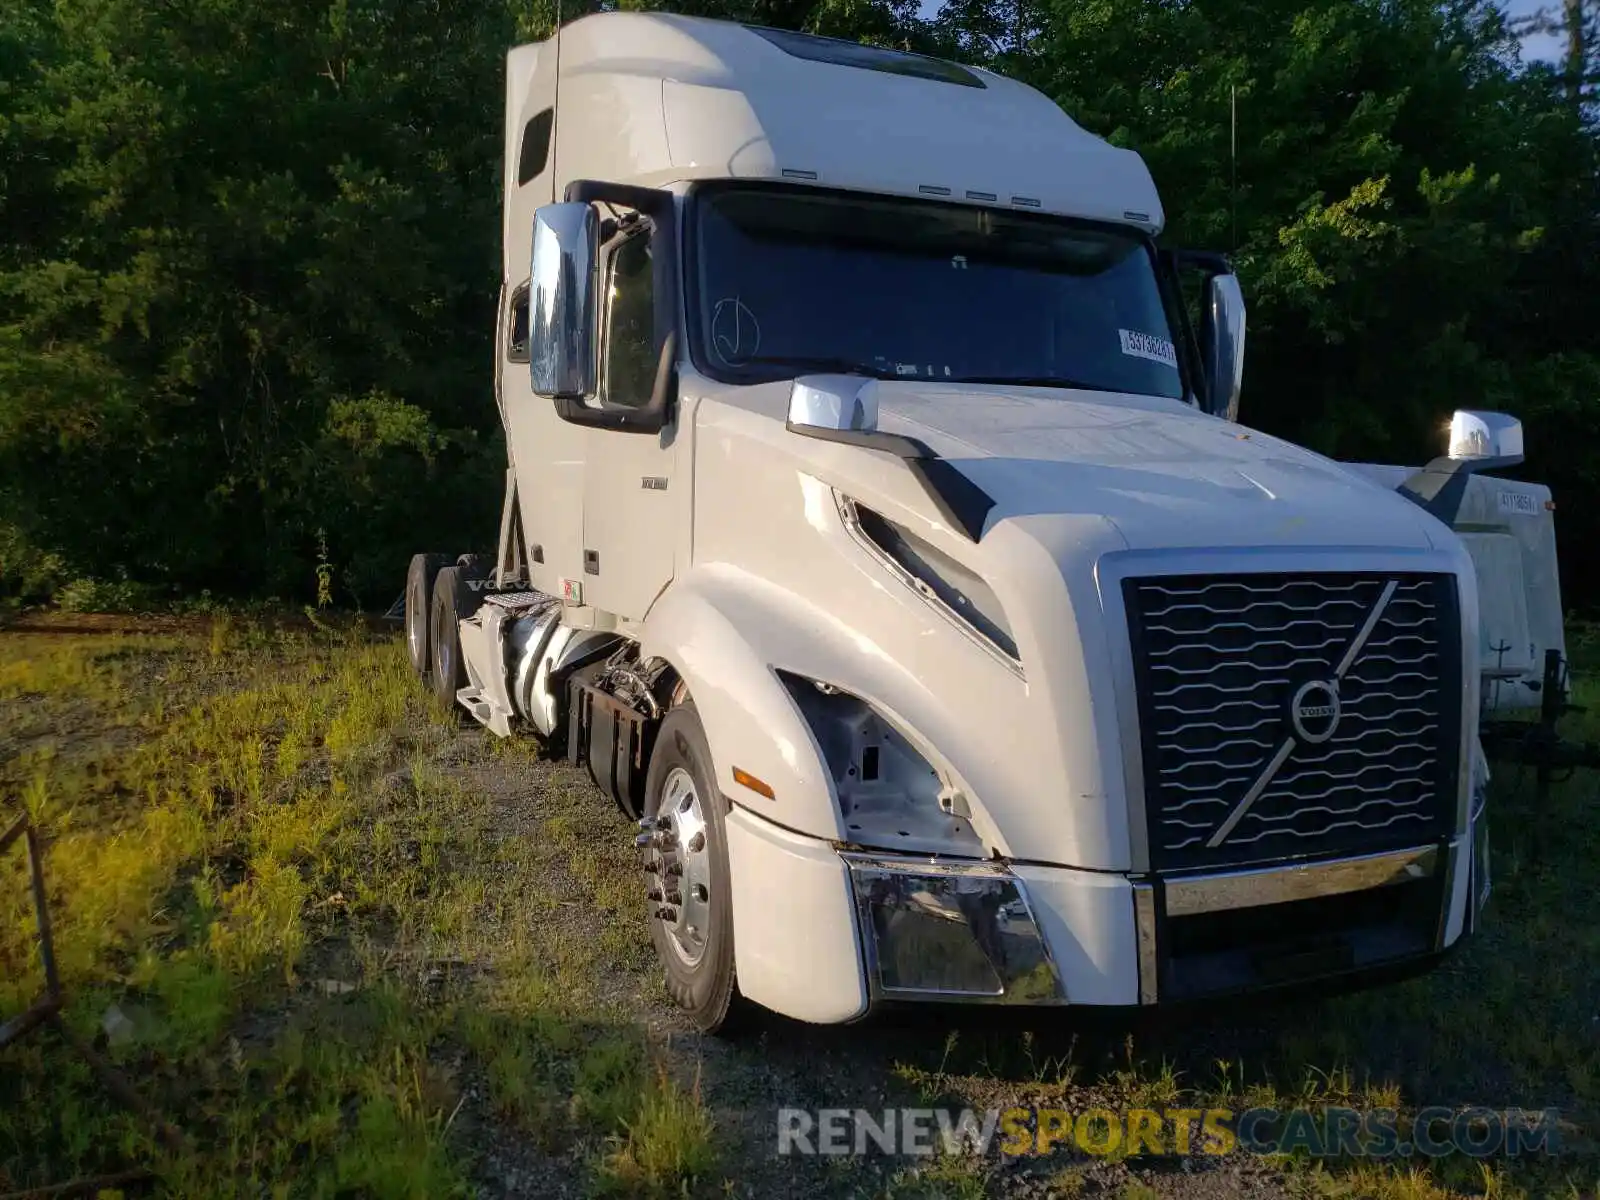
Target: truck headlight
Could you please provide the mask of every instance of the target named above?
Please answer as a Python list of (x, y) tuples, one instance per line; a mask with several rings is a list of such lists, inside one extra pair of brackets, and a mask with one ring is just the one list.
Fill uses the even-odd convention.
[(916, 741), (859, 698), (831, 686), (784, 671), (777, 672), (809, 726), (829, 771), (847, 836), (852, 844), (907, 852), (984, 857), (984, 846), (972, 825), (965, 795), (951, 772), (934, 765)]
[(1065, 995), (1057, 969), (1028, 903), (1022, 884), (1002, 865), (994, 863), (935, 863), (891, 856), (846, 853), (858, 915), (865, 935), (869, 984), (874, 998), (1036, 1004), (1065, 1003)]

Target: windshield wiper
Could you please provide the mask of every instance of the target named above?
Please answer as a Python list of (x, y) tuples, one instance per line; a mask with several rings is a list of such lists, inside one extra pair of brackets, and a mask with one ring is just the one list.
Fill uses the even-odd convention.
[(861, 375), (871, 378), (888, 380), (902, 378), (893, 368), (876, 366), (841, 357), (819, 356), (794, 356), (773, 355), (745, 358), (738, 366), (757, 364), (794, 367), (820, 372)]
[(1098, 391), (1116, 390), (1063, 376), (1048, 375), (1032, 376), (1008, 375), (964, 376), (933, 380), (940, 383), (1023, 386), (1067, 388), (1079, 390)]

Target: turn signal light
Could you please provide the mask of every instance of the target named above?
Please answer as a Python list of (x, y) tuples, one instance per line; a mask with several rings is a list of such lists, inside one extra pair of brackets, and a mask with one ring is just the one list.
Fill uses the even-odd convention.
[(747, 788), (768, 799), (775, 799), (774, 791), (768, 784), (738, 767), (733, 767), (733, 777), (735, 782)]

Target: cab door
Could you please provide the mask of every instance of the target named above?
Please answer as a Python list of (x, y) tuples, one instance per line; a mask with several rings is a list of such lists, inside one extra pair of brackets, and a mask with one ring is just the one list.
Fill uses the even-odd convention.
[(554, 153), (555, 64), (548, 45), (516, 47), (507, 60), (502, 303), (498, 366), (501, 408), (515, 480), (530, 584), (542, 592), (561, 595), (564, 579), (582, 579), (582, 517), (587, 431), (562, 419), (552, 399), (533, 393), (530, 372), (530, 265), (535, 214), (539, 206), (555, 200)]
[[(677, 542), (687, 520), (685, 477), (673, 424), (655, 433), (597, 426), (588, 426), (583, 518), (583, 602), (627, 620), (642, 619), (673, 577)], [(662, 273), (654, 269), (653, 253), (671, 253), (670, 240), (656, 236), (649, 220), (639, 219), (625, 223), (601, 248), (600, 336), (601, 348), (597, 394), (587, 404), (605, 410), (643, 409), (652, 399), (665, 339), (660, 313), (671, 310), (656, 293)]]

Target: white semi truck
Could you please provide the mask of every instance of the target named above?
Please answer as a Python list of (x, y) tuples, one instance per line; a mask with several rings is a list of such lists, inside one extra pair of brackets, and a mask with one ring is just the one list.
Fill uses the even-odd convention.
[[(497, 561), (418, 554), (408, 578), (404, 619), (411, 660), (439, 697), (504, 737), (526, 731), (560, 747), (641, 824), (639, 896), (674, 997), (709, 1031), (749, 1002), (810, 1022), (848, 1022), (892, 1001), (1107, 1006), (1169, 1004), (1334, 978), (1358, 982), (1429, 965), (1472, 930), (1487, 888), (1480, 711), (1530, 678), (1561, 634), (1547, 491), (1472, 474), (1521, 460), (1521, 426), (1495, 413), (1455, 413), (1451, 454), (1422, 469), (1345, 466), (1237, 424), (1246, 315), (1238, 284), (1222, 258), (1157, 251), (1163, 207), (1143, 160), (1084, 131), (1040, 92), (982, 69), (795, 33), (666, 15), (601, 13), (508, 53), (502, 283), (494, 379), (510, 457)], [(1477, 561), (1528, 573), (1510, 605), (1481, 617)], [(1482, 509), (1477, 560), (1450, 525)], [(1181, 273), (1201, 283), (1196, 322), (1179, 294)]]

